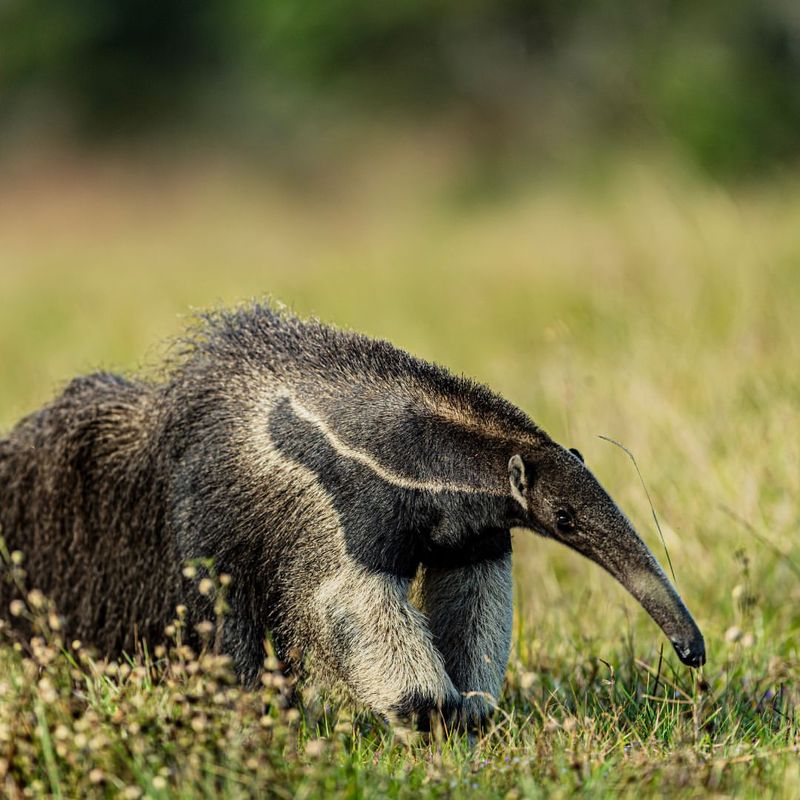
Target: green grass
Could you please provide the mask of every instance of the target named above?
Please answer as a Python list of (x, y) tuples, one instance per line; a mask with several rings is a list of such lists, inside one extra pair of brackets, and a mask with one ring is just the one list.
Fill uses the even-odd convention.
[(174, 168), (58, 162), (42, 168), (17, 165), (0, 184), (0, 429), (48, 399), (69, 376), (99, 367), (131, 370), (159, 362), (163, 339), (179, 333), (189, 309), (269, 293), (300, 311), (383, 337), (489, 384), (525, 410), (559, 441), (578, 448), (663, 563), (667, 561), (644, 490), (627, 455), (599, 437), (615, 438), (635, 454), (659, 519), (681, 593), (706, 636), (709, 660), (701, 678), (680, 665), (659, 630), (605, 573), (561, 546), (519, 533), (515, 536), (516, 604), (515, 638), (506, 688), (492, 729), (476, 742), (461, 737), (404, 743), (369, 716), (310, 691), (301, 714), (275, 703), (281, 687), (248, 694), (229, 684), (223, 663), (175, 651), (108, 668), (62, 641), (32, 600), (43, 634), (34, 651), (0, 647), (0, 794), (38, 796), (487, 797), (800, 796), (799, 728), (800, 525), (800, 189), (791, 183), (730, 191), (692, 181), (653, 161), (623, 165), (588, 183), (572, 178), (523, 181), (509, 196), (465, 203), (459, 165), (429, 144), (420, 154), (399, 146), (367, 153), (298, 189), (224, 164)]

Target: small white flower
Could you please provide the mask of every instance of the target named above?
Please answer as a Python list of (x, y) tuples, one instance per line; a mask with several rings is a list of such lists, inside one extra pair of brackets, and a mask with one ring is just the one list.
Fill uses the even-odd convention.
[(728, 628), (725, 634), (725, 640), (730, 643), (734, 643), (738, 641), (742, 638), (742, 630), (737, 626), (735, 625)]

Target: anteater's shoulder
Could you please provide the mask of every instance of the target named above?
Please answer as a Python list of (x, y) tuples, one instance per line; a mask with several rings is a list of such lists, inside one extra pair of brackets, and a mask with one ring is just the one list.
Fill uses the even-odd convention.
[(414, 356), (386, 341), (329, 325), (315, 319), (304, 319), (268, 303), (256, 303), (231, 310), (223, 310), (204, 315), (189, 339), (191, 352), (203, 361), (238, 365), (258, 373), (269, 373), (292, 384), (322, 384), (333, 394), (386, 398), (470, 428), (490, 429), (519, 437), (539, 437), (543, 434), (524, 412), (485, 386), (466, 377), (455, 375), (442, 367)]

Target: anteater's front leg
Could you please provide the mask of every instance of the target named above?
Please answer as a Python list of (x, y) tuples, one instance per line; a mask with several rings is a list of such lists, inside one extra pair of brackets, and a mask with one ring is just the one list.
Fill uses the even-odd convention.
[(410, 580), (368, 570), (351, 563), (341, 568), (336, 575), (321, 584), (315, 595), (316, 616), (323, 628), (323, 638), (328, 644), (328, 658), (356, 698), (380, 714), (390, 719), (426, 727), (432, 715), (441, 713), (448, 722), (458, 714), (461, 698), (446, 670), (441, 655), (435, 646), (424, 615), (408, 601)]
[(467, 727), (481, 725), (489, 716), (501, 692), (509, 654), (513, 616), (512, 594), (511, 553), (493, 559), (455, 568), (424, 567), (417, 588), (420, 605), (428, 616), (436, 647), (442, 653), (448, 673), (464, 699), (461, 708), (461, 723)]

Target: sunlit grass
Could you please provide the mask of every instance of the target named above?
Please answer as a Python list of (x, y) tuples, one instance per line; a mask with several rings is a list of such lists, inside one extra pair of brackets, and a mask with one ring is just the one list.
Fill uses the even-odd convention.
[[(380, 724), (337, 704), (311, 706), (285, 725), (285, 738), (269, 739), (259, 726), (258, 698), (227, 700), (212, 715), (213, 695), (189, 704), (208, 719), (209, 732), (182, 745), (172, 726), (192, 677), (172, 672), (166, 655), (121, 677), (55, 649), (46, 664), (6, 646), (0, 701), (0, 758), (7, 794), (27, 781), (34, 794), (117, 793), (187, 796), (199, 793), (370, 796), (621, 796), (712, 793), (796, 797), (800, 792), (797, 724), (800, 617), (800, 511), (800, 190), (791, 185), (727, 190), (694, 182), (656, 163), (627, 164), (600, 181), (537, 179), (505, 198), (477, 204), (456, 202), (459, 173), (447, 160), (396, 149), (338, 169), (301, 192), (225, 165), (171, 168), (85, 165), (19, 169), (0, 185), (0, 422), (3, 429), (50, 397), (68, 377), (99, 367), (130, 370), (158, 364), (165, 338), (179, 334), (190, 309), (269, 293), (299, 311), (378, 335), (488, 383), (523, 408), (561, 442), (578, 447), (662, 562), (667, 562), (645, 493), (629, 457), (599, 436), (614, 438), (634, 452), (659, 518), (680, 591), (706, 635), (709, 658), (701, 684), (677, 660), (657, 628), (606, 574), (558, 545), (519, 534), (515, 538), (517, 628), (508, 683), (494, 727), (481, 741), (401, 745)], [(109, 742), (98, 753), (70, 748), (86, 717)], [(218, 748), (211, 740), (232, 731), (240, 749)]]

